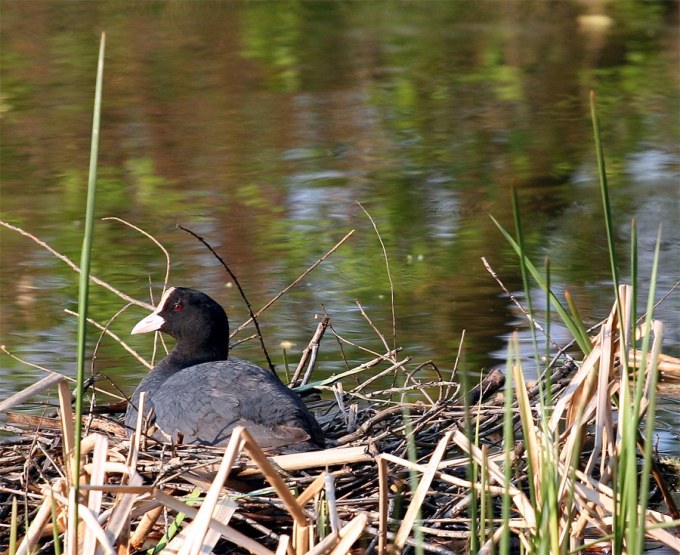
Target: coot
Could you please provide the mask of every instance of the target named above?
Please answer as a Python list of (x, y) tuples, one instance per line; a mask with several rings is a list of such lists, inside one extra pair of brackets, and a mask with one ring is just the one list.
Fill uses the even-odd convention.
[(319, 425), (295, 392), (288, 388), (271, 372), (244, 360), (228, 356), (229, 323), (224, 309), (206, 294), (189, 288), (175, 287), (167, 290), (154, 312), (135, 325), (131, 333), (136, 334), (159, 330), (176, 338), (176, 346), (141, 382), (133, 394), (125, 416), (125, 424), (130, 434), (136, 426), (139, 394), (146, 391), (145, 412), (149, 423), (148, 432), (157, 440), (220, 446), (227, 443), (234, 426), (245, 425), (263, 448), (280, 452), (290, 452), (316, 449), (324, 447), (324, 437)]

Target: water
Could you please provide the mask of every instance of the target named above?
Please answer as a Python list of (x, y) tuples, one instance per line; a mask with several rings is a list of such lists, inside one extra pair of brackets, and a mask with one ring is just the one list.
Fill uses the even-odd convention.
[[(582, 316), (591, 324), (607, 316), (613, 298), (588, 104), (591, 87), (598, 93), (622, 279), (629, 279), (630, 221), (637, 221), (641, 282), (647, 284), (658, 223), (664, 223), (657, 299), (676, 284), (680, 268), (677, 3), (522, 2), (275, 2), (4, 2), (2, 22), (2, 218), (29, 231), (76, 262), (80, 258), (98, 33), (108, 32), (97, 205), (98, 217), (117, 216), (145, 229), (165, 245), (172, 257), (171, 284), (201, 288), (226, 306), (235, 328), (248, 314), (224, 270), (199, 242), (175, 228), (179, 223), (202, 235), (229, 264), (256, 308), (263, 305), (354, 228), (354, 237), (261, 317), (264, 336), (275, 362), (281, 364), (280, 342), (292, 341), (294, 359), (312, 336), (322, 304), (339, 332), (361, 345), (379, 351), (382, 344), (355, 304), (359, 301), (377, 327), (391, 341), (390, 287), (380, 242), (359, 201), (374, 220), (387, 250), (394, 289), (398, 344), (419, 361), (431, 360), (449, 372), (465, 329), (464, 372), (504, 366), (507, 336), (517, 328), (527, 338), (526, 324), (481, 263), (483, 255), (513, 294), (522, 290), (517, 259), (489, 216), (512, 229), (511, 186), (518, 190), (528, 250), (538, 266), (549, 255), (555, 289), (573, 293)], [(77, 276), (63, 263), (23, 236), (0, 228), (1, 342), (18, 357), (72, 375), (76, 324), (63, 308), (76, 309)], [(165, 270), (165, 256), (146, 238), (118, 222), (98, 220), (92, 272), (128, 294), (148, 300), (149, 280), (158, 295)], [(146, 371), (108, 337), (98, 346), (93, 367), (129, 393)], [(680, 294), (675, 290), (658, 308), (657, 317), (666, 322), (666, 353), (680, 356)], [(0, 360), (2, 398), (34, 382), (41, 372), (3, 356)], [(671, 397), (660, 417), (661, 449), (678, 454), (676, 397)], [(105, 324), (125, 303), (96, 286), (92, 291), (91, 316)], [(129, 330), (145, 311), (132, 307), (111, 323), (111, 329), (147, 355), (150, 338), (129, 338)], [(334, 340), (325, 339), (319, 373), (337, 371), (344, 365)], [(606, 9), (609, 27), (593, 27), (581, 16)], [(253, 341), (239, 348), (239, 355), (264, 362)], [(566, 331), (554, 324), (554, 336), (560, 344), (569, 341)], [(532, 376), (531, 348), (525, 339), (527, 373)], [(353, 363), (366, 359), (358, 349), (347, 350)]]

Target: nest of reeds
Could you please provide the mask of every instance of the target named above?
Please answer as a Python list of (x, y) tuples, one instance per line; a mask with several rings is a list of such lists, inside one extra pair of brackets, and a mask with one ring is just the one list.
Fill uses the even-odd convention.
[[(609, 541), (616, 498), (611, 466), (625, 445), (617, 432), (612, 398), (620, 402), (631, 388), (621, 362), (615, 310), (593, 341), (594, 349), (579, 366), (567, 359), (531, 386), (525, 384), (519, 367), (506, 376), (496, 369), (464, 395), (454, 378), (423, 370), (429, 365), (416, 365), (398, 350), (390, 350), (340, 375), (310, 386), (309, 372), (299, 390), (327, 390), (331, 398), (309, 402), (333, 447), (320, 452), (267, 457), (244, 429), (236, 429), (226, 449), (160, 444), (135, 435), (129, 440), (115, 418), (93, 412), (85, 418), (79, 470), (74, 468), (72, 396), (62, 376), (50, 375), (15, 403), (43, 387), (58, 386), (60, 407), (56, 417), (11, 415), (7, 428), (18, 435), (0, 446), (1, 543), (19, 553), (56, 551), (63, 542), (73, 553), (134, 552), (151, 546), (158, 552), (345, 553), (402, 551), (416, 548), (429, 553), (450, 553), (471, 550), (486, 552), (503, 539), (530, 552), (546, 518), (536, 508), (548, 503), (545, 472), (558, 473), (555, 507), (563, 506), (556, 531), (572, 546)], [(651, 508), (644, 507), (646, 536), (679, 549), (680, 543), (669, 527), (677, 516), (663, 465), (652, 455)], [(393, 374), (403, 370), (404, 383), (378, 390), (379, 377)], [(324, 319), (305, 353), (316, 353), (327, 323)], [(629, 368), (645, 366), (649, 373), (656, 363), (642, 364), (638, 355), (631, 353)], [(77, 516), (73, 482), (80, 480)], [(648, 380), (642, 400), (648, 400), (654, 380)], [(548, 387), (552, 401), (549, 413), (544, 405)], [(305, 358), (298, 369), (309, 368), (310, 359)], [(636, 403), (643, 411), (649, 404)]]
[[(128, 439), (115, 413), (124, 411), (125, 405), (93, 405), (82, 421), (83, 437), (77, 454), (71, 392), (64, 376), (52, 373), (33, 386), (0, 404), (0, 411), (7, 411), (48, 388), (58, 388), (59, 407), (51, 414), (36, 416), (10, 412), (5, 427), (14, 436), (0, 444), (0, 547), (11, 552), (127, 553), (149, 548), (151, 553), (248, 552), (259, 554), (383, 553), (409, 551), (436, 553), (521, 549), (533, 553), (542, 545), (567, 545), (572, 549), (641, 541), (618, 529), (626, 498), (630, 524), (642, 532), (640, 538), (661, 542), (680, 551), (680, 540), (671, 532), (680, 517), (670, 492), (676, 475), (652, 450), (653, 419), (643, 436), (640, 421), (654, 406), (657, 379), (665, 373), (680, 376), (678, 361), (661, 355), (663, 324), (651, 321), (633, 331), (619, 322), (632, 322), (630, 288), (622, 288), (619, 302), (589, 341), (588, 354), (579, 365), (562, 351), (533, 385), (525, 382), (515, 335), (506, 372), (491, 370), (479, 384), (462, 387), (455, 370), (445, 375), (431, 362), (417, 363), (378, 334), (385, 352), (370, 352), (366, 362), (327, 379), (312, 380), (323, 336), (330, 331), (341, 344), (348, 342), (322, 317), (290, 380), (314, 412), (331, 446), (320, 452), (274, 456), (263, 452), (245, 429), (236, 429), (226, 449), (160, 444), (145, 437), (140, 428)], [(340, 246), (349, 234), (291, 285), (292, 286)], [(646, 337), (641, 352), (629, 347)], [(621, 480), (622, 468), (633, 469)]]

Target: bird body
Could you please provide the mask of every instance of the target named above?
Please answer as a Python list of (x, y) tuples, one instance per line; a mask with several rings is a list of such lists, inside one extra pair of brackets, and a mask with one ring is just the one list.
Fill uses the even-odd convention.
[(175, 347), (141, 382), (132, 396), (125, 418), (125, 424), (130, 434), (137, 426), (139, 394), (146, 391), (144, 413), (150, 429), (157, 428), (150, 435), (156, 439), (190, 444), (225, 445), (229, 440), (233, 427), (244, 425), (263, 448), (283, 452), (318, 449), (324, 447), (324, 437), (318, 423), (295, 392), (283, 384), (275, 374), (245, 360), (228, 356), (228, 320), (221, 306), (201, 291), (184, 288), (171, 288), (164, 295), (155, 311), (137, 324), (131, 333), (141, 333), (158, 330), (168, 333), (177, 339)]

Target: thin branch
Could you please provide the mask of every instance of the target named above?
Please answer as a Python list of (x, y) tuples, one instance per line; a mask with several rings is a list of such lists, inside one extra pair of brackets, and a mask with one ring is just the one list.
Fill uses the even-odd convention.
[(313, 264), (298, 277), (261, 308), (248, 320), (242, 323), (231, 335), (232, 337), (236, 335), (248, 325), (249, 325), (254, 318), (258, 317), (273, 304), (286, 293), (295, 286), (320, 264), (340, 247), (355, 231), (351, 230), (329, 250)]
[(171, 264), (170, 255), (163, 245), (153, 236), (144, 230), (125, 220), (118, 217), (113, 216), (101, 218), (103, 220), (110, 220), (119, 222), (130, 227), (151, 240), (164, 253), (166, 260), (166, 270), (163, 285), (163, 293), (167, 287), (169, 279), (169, 275)]
[(194, 237), (206, 247), (221, 264), (230, 276), (238, 288), (239, 292), (245, 303), (250, 314), (252, 320), (256, 328), (259, 339), (270, 370), (275, 375), (277, 375), (275, 367), (270, 357), (266, 348), (259, 324), (254, 313), (253, 312), (252, 307), (246, 295), (237, 278), (220, 255), (219, 255), (205, 239), (194, 232), (193, 231), (178, 224), (178, 228)]
[(396, 348), (397, 343), (396, 334), (396, 319), (395, 310), (394, 287), (390, 269), (388, 256), (385, 245), (377, 226), (373, 218), (360, 202), (356, 202), (369, 219), (376, 233), (382, 249), (385, 262), (386, 270), (387, 275), (390, 287), (390, 297), (392, 321), (393, 348)]
[[(0, 225), (27, 237), (46, 250), (73, 269), (75, 272), (80, 273), (80, 268), (66, 256), (56, 251), (46, 243), (30, 233), (16, 226), (10, 224), (4, 221), (0, 220)], [(106, 282), (90, 274), (90, 280), (102, 287), (110, 291), (129, 303), (151, 310), (155, 309), (152, 305), (138, 300), (118, 290)]]
[[(90, 318), (87, 318), (87, 322), (91, 324), (113, 339), (118, 343), (129, 353), (148, 369), (152, 369), (152, 365), (142, 357), (133, 349), (129, 346), (117, 335), (108, 329), (108, 324), (105, 326)], [(68, 314), (78, 317), (78, 313), (75, 312), (68, 309), (63, 310)], [(130, 305), (128, 304), (115, 315), (114, 318)]]

